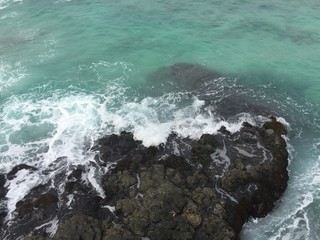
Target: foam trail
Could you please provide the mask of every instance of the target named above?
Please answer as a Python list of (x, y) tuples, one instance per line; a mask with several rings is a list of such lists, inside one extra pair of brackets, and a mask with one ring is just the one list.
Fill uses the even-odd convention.
[(222, 171), (220, 176), (223, 176), (224, 174), (228, 169), (231, 163), (231, 161), (229, 157), (227, 155), (227, 149), (224, 141), (224, 144), (223, 149), (218, 149), (213, 153), (210, 156), (214, 162), (218, 165), (224, 166), (223, 167), (223, 171)]
[(0, 57), (0, 93), (12, 86), (23, 79), (26, 75), (26, 71), (24, 66), (19, 62), (17, 62), (12, 65), (6, 62), (2, 59)]
[(10, 4), (15, 3), (20, 3), (20, 4), (24, 1), (22, 0), (0, 0), (0, 10), (4, 9), (10, 6)]
[(58, 228), (59, 219), (56, 216), (53, 220), (43, 224), (35, 228), (37, 230), (42, 228), (46, 226), (49, 226), (46, 229), (46, 233), (52, 238), (55, 234)]
[[(16, 12), (11, 12), (13, 13), (6, 14), (0, 17), (0, 20), (3, 20), (7, 18), (12, 18), (17, 16), (19, 14)], [(0, 11), (1, 9), (1, 1), (0, 3)]]
[(31, 173), (27, 170), (23, 169), (18, 172), (13, 180), (8, 180), (6, 184), (7, 189), (8, 187), (8, 192), (6, 196), (7, 198), (8, 219), (12, 218), (11, 217), (12, 212), (14, 211), (16, 207), (16, 203), (22, 199), (30, 190), (32, 188), (42, 183), (41, 177), (40, 176), (38, 172)]

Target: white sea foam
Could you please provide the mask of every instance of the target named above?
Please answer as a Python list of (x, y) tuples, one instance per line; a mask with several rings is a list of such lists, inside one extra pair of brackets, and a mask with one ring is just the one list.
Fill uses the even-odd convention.
[(39, 53), (39, 58), (41, 63), (46, 61), (47, 60), (51, 58), (55, 55), (56, 51), (57, 40), (52, 36), (51, 35), (50, 39), (44, 41), (45, 49), (48, 49), (40, 54)]
[(24, 1), (22, 0), (0, 0), (0, 10), (3, 9), (7, 8), (11, 3), (21, 3)]
[(37, 230), (47, 226), (46, 231), (47, 235), (48, 233), (50, 237), (53, 237), (54, 236), (56, 232), (58, 227), (59, 220), (56, 216), (54, 219), (35, 228)]
[(0, 0), (0, 10), (6, 8), (7, 6), (8, 0)]
[[(145, 98), (141, 102), (128, 104), (112, 115), (112, 123), (115, 128), (128, 128), (133, 131), (135, 139), (142, 141), (145, 146), (159, 145), (160, 143), (164, 143), (171, 132), (175, 132), (182, 137), (188, 137), (194, 139), (200, 138), (202, 134), (207, 133), (211, 134), (215, 133), (224, 125), (227, 129), (227, 130), (233, 133), (240, 130), (242, 123), (246, 121), (255, 124), (250, 115), (242, 115), (234, 122), (221, 121), (211, 114), (204, 114), (200, 111), (205, 102), (196, 99), (187, 106), (183, 108), (178, 108), (173, 104), (167, 104), (162, 107), (160, 103), (155, 107), (153, 102), (166, 102), (166, 99), (159, 99)], [(162, 116), (163, 112), (167, 113), (166, 119)]]
[(224, 144), (223, 149), (218, 149), (213, 153), (210, 155), (213, 161), (214, 162), (218, 165), (222, 165), (223, 167), (223, 171), (222, 171), (220, 176), (223, 176), (225, 172), (226, 172), (229, 167), (231, 163), (231, 161), (229, 157), (227, 155), (227, 149), (225, 143)]
[(290, 128), (290, 123), (287, 122), (285, 118), (281, 117), (277, 117), (277, 121), (281, 123), (288, 128)]
[(26, 76), (26, 72), (25, 69), (20, 62), (17, 62), (13, 64), (12, 65), (6, 62), (2, 59), (0, 57), (0, 93), (6, 89), (10, 87), (16, 83), (20, 81)]
[(100, 176), (102, 176), (102, 173), (98, 171), (98, 170), (94, 168), (90, 168), (88, 174), (86, 178), (92, 185), (100, 195), (103, 199), (105, 196), (105, 194), (103, 189), (99, 183), (98, 180), (100, 180)]
[[(17, 173), (17, 177), (8, 182), (9, 191), (7, 195), (7, 204), (9, 212), (9, 216), (15, 208), (16, 202), (20, 200), (36, 185), (47, 182), (56, 172), (69, 165), (88, 164), (93, 157), (93, 153), (89, 154), (84, 153), (84, 148), (88, 145), (92, 145), (97, 136), (96, 129), (99, 129), (99, 123), (98, 114), (96, 114), (100, 107), (93, 97), (80, 95), (61, 98), (55, 98), (38, 101), (39, 102), (26, 99), (20, 99), (13, 97), (5, 104), (2, 112), (0, 123), (2, 127), (0, 135), (0, 148), (2, 151), (0, 158), (2, 170), (8, 172), (13, 166), (23, 163), (30, 165), (36, 166), (39, 170), (31, 173), (26, 170), (22, 170)], [(41, 170), (50, 169), (50, 174), (42, 175)], [(89, 175), (88, 179), (94, 187), (97, 185)], [(61, 157), (66, 157), (57, 162), (56, 160)]]
[(71, 206), (70, 206), (74, 199), (74, 195), (72, 194), (70, 195), (68, 195), (68, 202), (66, 204), (69, 208), (70, 210)]
[(244, 156), (249, 157), (251, 158), (257, 156), (254, 154), (252, 154), (240, 148), (236, 147), (235, 148), (239, 153), (240, 154)]
[(24, 170), (22, 170), (18, 171), (15, 178), (7, 181), (6, 186), (8, 188), (8, 192), (6, 196), (7, 198), (8, 218), (10, 218), (12, 213), (15, 209), (15, 207), (16, 203), (22, 199), (28, 192), (29, 194), (30, 189), (42, 183), (41, 177), (38, 172), (32, 172), (31, 174), (29, 170), (22, 169)]
[[(4, 19), (16, 17), (18, 14), (18, 13), (14, 11), (15, 12), (7, 13), (9, 14), (4, 14), (4, 15), (0, 17), (0, 20), (4, 20)], [(0, 3), (0, 10), (1, 8), (1, 1)]]
[[(88, 151), (94, 144), (95, 140), (107, 134), (118, 133), (125, 130), (133, 132), (135, 139), (140, 140), (146, 146), (154, 146), (166, 142), (170, 133), (174, 132), (181, 136), (197, 139), (204, 133), (216, 133), (223, 125), (231, 132), (239, 131), (244, 120), (255, 125), (255, 120), (249, 115), (240, 115), (231, 122), (221, 121), (211, 113), (202, 113), (201, 109), (205, 103), (195, 98), (188, 99), (174, 94), (169, 94), (156, 98), (147, 97), (139, 100), (135, 99), (127, 100), (120, 95), (125, 93), (125, 89), (118, 89), (122, 87), (118, 84), (116, 88), (111, 87), (109, 95), (91, 95), (78, 93), (65, 95), (58, 91), (50, 97), (43, 98), (37, 101), (33, 100), (33, 96), (28, 94), (17, 97), (11, 97), (3, 106), (0, 118), (1, 131), (0, 136), (0, 148), (2, 152), (0, 159), (2, 170), (8, 172), (13, 166), (23, 163), (37, 167), (40, 170), (31, 173), (26, 170), (19, 171), (16, 178), (8, 182), (9, 188), (7, 206), (11, 215), (14, 210), (16, 202), (20, 200), (35, 186), (41, 183), (45, 183), (57, 173), (73, 165), (85, 165), (88, 170), (82, 177), (92, 185), (102, 197), (103, 191), (99, 183), (99, 172), (91, 166), (95, 153)], [(41, 172), (50, 169), (50, 174), (45, 175)]]
[(114, 206), (107, 205), (103, 206), (103, 208), (108, 208), (106, 209), (110, 210), (110, 212), (114, 213), (116, 209), (115, 206)]

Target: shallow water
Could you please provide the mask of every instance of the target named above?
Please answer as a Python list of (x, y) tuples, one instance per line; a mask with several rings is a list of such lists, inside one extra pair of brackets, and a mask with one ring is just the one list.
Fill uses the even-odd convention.
[[(50, 168), (50, 164), (60, 157), (67, 156), (68, 165), (86, 164), (93, 158), (93, 154), (84, 152), (98, 138), (106, 134), (129, 130), (147, 146), (164, 142), (172, 130), (183, 136), (198, 137), (203, 133), (216, 131), (222, 124), (235, 131), (243, 119), (231, 121), (214, 116), (201, 114), (202, 100), (204, 96), (221, 99), (226, 92), (238, 92), (275, 111), (290, 124), (288, 139), (290, 146), (290, 179), (288, 188), (275, 210), (264, 219), (254, 220), (245, 225), (241, 235), (242, 239), (320, 239), (319, 223), (320, 181), (320, 93), (320, 18), (318, 12), (320, 5), (318, 1), (294, 1), (280, 3), (276, 1), (189, 1), (118, 1), (58, 0), (52, 1), (18, 0), (0, 0), (0, 153), (1, 171), (7, 171), (18, 163), (25, 162), (43, 169)], [(217, 72), (226, 78), (190, 91), (188, 83), (182, 84), (177, 92), (168, 81), (161, 91), (150, 91), (152, 73), (161, 67), (181, 62), (200, 64)], [(7, 207), (12, 210), (14, 205), (31, 187), (48, 180), (38, 172), (33, 175), (21, 176), (22, 182), (10, 182)], [(61, 166), (57, 166), (54, 171), (58, 172)], [(18, 188), (21, 195), (16, 194)]]

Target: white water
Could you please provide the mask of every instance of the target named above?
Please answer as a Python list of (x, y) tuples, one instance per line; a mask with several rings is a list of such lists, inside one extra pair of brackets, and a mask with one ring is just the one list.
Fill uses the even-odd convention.
[(11, 65), (7, 63), (0, 57), (0, 94), (7, 90), (7, 89), (15, 84), (16, 84), (24, 78), (26, 74), (26, 70), (25, 69), (20, 62), (16, 62)]
[[(7, 206), (9, 210), (9, 217), (15, 209), (15, 204), (19, 201), (35, 186), (46, 183), (57, 173), (74, 165), (88, 165), (93, 160), (94, 154), (90, 149), (98, 138), (108, 134), (117, 134), (124, 130), (133, 132), (135, 139), (141, 140), (146, 147), (158, 145), (165, 142), (171, 132), (175, 132), (182, 137), (198, 138), (205, 133), (216, 133), (223, 125), (231, 132), (237, 132), (245, 120), (255, 125), (255, 120), (247, 114), (240, 115), (233, 122), (221, 121), (211, 114), (201, 114), (200, 110), (204, 103), (196, 98), (189, 99), (189, 104), (182, 108), (176, 107), (181, 100), (180, 93), (174, 93), (155, 98), (148, 97), (130, 102), (124, 102), (116, 109), (109, 107), (123, 97), (119, 93), (125, 94), (125, 89), (117, 90), (117, 95), (108, 97), (103, 95), (73, 94), (66, 96), (60, 96), (61, 92), (56, 92), (53, 96), (40, 100), (33, 100), (34, 96), (29, 94), (22, 95), (18, 97), (12, 97), (4, 103), (0, 121), (1, 129), (0, 148), (2, 152), (0, 158), (2, 171), (9, 172), (14, 166), (23, 163), (36, 167), (39, 171), (20, 170), (13, 180), (6, 182), (9, 190), (7, 197)], [(84, 178), (91, 183), (103, 197), (103, 192), (96, 177), (100, 174), (91, 169)], [(51, 172), (48, 176), (48, 168)]]

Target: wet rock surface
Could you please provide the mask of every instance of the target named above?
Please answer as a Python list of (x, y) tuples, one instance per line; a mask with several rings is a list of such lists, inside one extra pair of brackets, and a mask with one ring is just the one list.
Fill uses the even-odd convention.
[(3, 204), (1, 204), (3, 202), (8, 191), (9, 190), (5, 187), (6, 179), (6, 178), (4, 174), (0, 174), (0, 229), (1, 228), (5, 218), (7, 214), (6, 206)]
[[(139, 141), (135, 141), (131, 133), (124, 132), (119, 135), (110, 135), (99, 140), (94, 148), (97, 153), (94, 163), (88, 167), (100, 169), (110, 167), (101, 180), (104, 196), (100, 196), (89, 183), (83, 181), (82, 176), (89, 170), (82, 166), (77, 166), (64, 178), (58, 175), (50, 182), (32, 189), (30, 193), (16, 205), (14, 224), (2, 228), (8, 239), (15, 239), (22, 236), (26, 239), (88, 239), (139, 239), (143, 238), (156, 239), (236, 239), (244, 223), (251, 217), (264, 217), (273, 209), (275, 204), (287, 186), (288, 175), (287, 171), (288, 157), (285, 141), (282, 136), (286, 131), (283, 125), (274, 118), (255, 127), (245, 122), (240, 131), (232, 134), (223, 127), (217, 135), (203, 134), (199, 140), (181, 139), (175, 134), (170, 135), (167, 144), (174, 144), (184, 150), (174, 154), (171, 146), (145, 147)], [(0, 176), (1, 184), (4, 177)]]
[(5, 196), (7, 192), (7, 189), (5, 188), (6, 178), (4, 174), (0, 174), (0, 198), (6, 197)]
[[(147, 80), (146, 92), (152, 96), (161, 96), (169, 92), (181, 93), (185, 95), (186, 105), (196, 96), (205, 103), (202, 108), (203, 114), (211, 114), (220, 119), (232, 121), (244, 113), (257, 120), (255, 126), (245, 121), (239, 131), (232, 133), (224, 126), (215, 134), (204, 134), (197, 140), (179, 137), (175, 132), (168, 136), (167, 142), (156, 147), (144, 147), (141, 141), (135, 140), (132, 133), (124, 132), (118, 135), (109, 135), (97, 140), (95, 146), (88, 151), (96, 153), (95, 158), (87, 165), (70, 165), (65, 157), (60, 157), (41, 173), (51, 177), (51, 169), (56, 171), (50, 180), (35, 187), (15, 205), (16, 209), (10, 215), (11, 219), (8, 223), (7, 201), (8, 183), (19, 181), (19, 173), (34, 173), (41, 170), (25, 164), (18, 165), (6, 174), (0, 174), (0, 239), (14, 240), (19, 239), (39, 240), (56, 239), (76, 240), (161, 239), (215, 239), (220, 240), (237, 239), (243, 225), (250, 217), (264, 217), (272, 210), (286, 188), (288, 179), (288, 154), (285, 141), (283, 137), (287, 132), (283, 124), (274, 117), (267, 119), (263, 117), (278, 114), (269, 107), (262, 107), (258, 100), (254, 101), (230, 80), (211, 70), (196, 64), (179, 63), (156, 70)], [(96, 183), (88, 181), (89, 177), (95, 179)]]
[(36, 168), (25, 164), (20, 164), (16, 166), (7, 174), (7, 179), (10, 180), (14, 179), (15, 178), (17, 173), (22, 170), (26, 170), (33, 171), (37, 170)]

